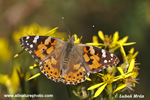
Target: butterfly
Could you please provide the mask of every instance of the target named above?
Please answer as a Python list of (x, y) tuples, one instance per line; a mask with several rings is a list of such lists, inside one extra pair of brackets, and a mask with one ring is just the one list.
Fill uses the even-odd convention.
[(60, 39), (48, 36), (40, 36), (36, 35), (38, 36), (26, 36), (19, 39), (20, 46), (27, 51), (29, 51), (29, 52), (36, 61), (39, 62), (39, 67), (41, 71), (47, 78), (52, 80), (56, 82), (60, 82), (60, 81), (67, 85), (68, 84), (76, 85), (78, 83), (83, 82), (89, 77), (90, 73), (97, 73), (105, 68), (111, 67), (116, 65), (117, 63), (118, 65), (119, 60), (117, 56), (105, 50), (94, 46), (83, 44), (76, 44), (74, 43), (75, 39), (74, 35), (71, 36), (68, 40), (69, 41), (64, 41)]

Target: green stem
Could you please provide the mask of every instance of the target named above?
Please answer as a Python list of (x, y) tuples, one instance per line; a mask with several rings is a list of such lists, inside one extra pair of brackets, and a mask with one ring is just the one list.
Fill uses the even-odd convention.
[(6, 88), (8, 89), (7, 90), (9, 95), (13, 95), (13, 97), (11, 97), (12, 100), (16, 100), (14, 96), (14, 92), (13, 88), (10, 86)]
[[(71, 97), (71, 95), (69, 89), (71, 90), (73, 94), (79, 98), (81, 100), (82, 100), (81, 96), (73, 89), (72, 90), (71, 86), (67, 86), (68, 89), (68, 93)], [(70, 100), (71, 100), (71, 98), (70, 96)]]
[(109, 100), (112, 100), (112, 91), (113, 93), (112, 88), (112, 84), (108, 84), (107, 87), (107, 92), (109, 96)]

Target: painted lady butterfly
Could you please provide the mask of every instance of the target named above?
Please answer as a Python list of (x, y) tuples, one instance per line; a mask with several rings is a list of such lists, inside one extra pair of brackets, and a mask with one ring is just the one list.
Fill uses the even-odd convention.
[(56, 82), (62, 81), (65, 84), (71, 84), (75, 85), (76, 84), (85, 81), (87, 77), (88, 78), (90, 73), (96, 73), (104, 69), (105, 68), (115, 66), (119, 61), (118, 57), (113, 54), (109, 53), (109, 52), (99, 48), (93, 46), (82, 44), (74, 44), (74, 35), (72, 35), (72, 37), (66, 42), (60, 39), (52, 37), (44, 36), (29, 36), (23, 37), (19, 39), (19, 42), (22, 48), (29, 52), (36, 61), (39, 62), (40, 69), (42, 73), (50, 79)]

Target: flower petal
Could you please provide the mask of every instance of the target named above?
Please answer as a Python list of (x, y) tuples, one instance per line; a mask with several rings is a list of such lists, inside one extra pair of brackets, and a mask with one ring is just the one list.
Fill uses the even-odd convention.
[(131, 54), (135, 53), (134, 52), (134, 48), (131, 48), (129, 52)]
[(43, 73), (40, 73), (42, 72), (38, 73), (28, 79), (28, 81), (36, 77), (37, 77)]
[(126, 78), (131, 76), (135, 73), (133, 72), (131, 73), (126, 73), (126, 75), (124, 77)]
[(139, 52), (138, 51), (136, 52), (135, 53), (133, 56), (134, 59), (138, 54)]
[(91, 79), (89, 78), (85, 79), (88, 81), (91, 81)]
[(128, 39), (128, 36), (125, 37), (117, 42), (121, 43), (119, 44), (121, 44), (125, 43)]
[(120, 51), (122, 54), (122, 56), (125, 63), (127, 59), (127, 58), (126, 54), (122, 45), (120, 45)]
[(126, 46), (136, 44), (136, 42), (132, 42), (128, 43), (124, 43), (121, 45)]
[(102, 91), (103, 91), (107, 84), (106, 82), (104, 85), (102, 85), (96, 92), (95, 91), (94, 98), (100, 95)]
[(127, 85), (128, 84), (124, 84), (118, 87), (117, 88), (113, 93), (114, 93), (126, 87)]
[(86, 43), (87, 45), (100, 46), (106, 46), (104, 44), (100, 43)]
[(18, 56), (26, 50), (22, 49), (22, 51), (21, 51), (17, 54), (15, 54), (14, 58), (18, 57)]
[(51, 30), (44, 34), (44, 36), (49, 36), (54, 33), (55, 33), (58, 28), (59, 27), (56, 27), (52, 29)]
[(116, 31), (113, 36), (113, 42), (116, 42), (119, 38), (118, 31)]
[(93, 43), (98, 43), (98, 37), (94, 35), (93, 38)]
[(0, 79), (1, 77), (0, 82), (0, 83), (5, 85), (6, 86), (10, 86), (11, 85), (11, 81), (8, 75), (6, 75), (0, 74)]
[(134, 74), (130, 77), (134, 78), (134, 79), (138, 76), (139, 72), (134, 72)]
[(128, 68), (128, 71), (126, 72), (131, 72), (133, 70), (135, 62), (135, 59), (132, 59)]
[(74, 42), (75, 44), (79, 44), (82, 38), (82, 35), (79, 39), (75, 33), (74, 35), (75, 41)]
[(32, 69), (39, 68), (39, 62), (35, 62), (37, 63), (34, 63), (34, 65), (29, 67), (29, 69)]
[(121, 67), (117, 67), (117, 68), (121, 74), (122, 76), (124, 73)]
[(114, 82), (123, 78), (122, 76), (124, 75), (118, 75), (120, 76), (116, 76), (114, 80), (113, 78), (113, 82)]
[(102, 39), (100, 40), (104, 41), (104, 35), (102, 31), (98, 31), (98, 36)]
[(105, 83), (103, 82), (101, 83), (99, 83), (92, 86), (87, 89), (88, 90), (92, 90), (99, 87)]

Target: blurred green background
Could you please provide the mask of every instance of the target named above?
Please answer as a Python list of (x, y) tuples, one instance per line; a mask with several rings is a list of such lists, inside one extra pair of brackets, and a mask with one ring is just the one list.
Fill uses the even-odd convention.
[[(0, 60), (0, 74), (7, 74), (11, 76), (14, 67), (19, 62), (21, 69), (22, 67), (22, 72), (28, 71), (34, 74), (40, 71), (38, 70), (32, 70), (28, 67), (36, 62), (32, 58), (29, 53), (25, 52), (18, 57), (14, 59), (13, 56), (22, 50), (18, 43), (15, 43), (12, 37), (13, 32), (19, 30), (20, 27), (24, 25), (30, 25), (35, 22), (41, 26), (47, 26), (52, 28), (57, 27), (60, 28), (56, 31), (68, 33), (64, 23), (61, 18), (64, 17), (66, 22), (67, 26), (72, 34), (76, 34), (78, 35), (84, 32), (83, 36), (82, 43), (92, 42), (92, 36), (97, 34), (99, 30), (102, 30), (104, 34), (113, 35), (114, 31), (119, 31), (120, 38), (123, 38), (125, 36), (129, 36), (128, 42), (136, 42), (136, 44), (131, 46), (125, 47), (127, 54), (131, 47), (135, 47), (135, 51), (139, 51), (136, 61), (141, 64), (138, 78), (139, 78), (138, 82), (141, 84), (136, 84), (135, 91), (130, 92), (133, 94), (141, 94), (145, 95), (144, 99), (146, 100), (150, 99), (150, 77), (149, 79), (150, 73), (150, 67), (148, 63), (150, 58), (150, 45), (149, 47), (150, 41), (150, 0), (0, 0), (0, 38), (8, 39), (8, 45), (5, 45), (8, 49), (10, 53), (9, 56), (3, 49), (5, 48), (0, 48), (1, 55)], [(69, 100), (67, 90), (65, 85), (61, 83), (56, 83), (52, 81), (47, 79), (44, 75), (41, 75), (35, 79), (37, 79), (36, 83), (38, 92), (38, 93), (45, 94), (53, 94), (53, 98), (50, 98), (50, 100), (60, 100), (58, 99)], [(0, 100), (7, 99), (9, 100), (11, 98), (4, 98), (3, 95), (8, 93), (6, 87), (2, 84), (0, 84)], [(93, 24), (95, 27), (89, 30), (88, 30)], [(77, 100), (78, 98), (73, 96), (74, 100)], [(125, 93), (129, 94), (127, 90)], [(100, 43), (102, 41), (99, 39)], [(2, 57), (2, 53), (4, 57)]]

